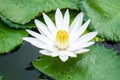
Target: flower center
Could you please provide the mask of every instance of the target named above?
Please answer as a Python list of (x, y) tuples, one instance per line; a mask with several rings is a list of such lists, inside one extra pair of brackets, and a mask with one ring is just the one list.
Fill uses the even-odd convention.
[(56, 35), (56, 46), (60, 49), (62, 50), (67, 48), (68, 46), (69, 40), (69, 36), (68, 32), (67, 32), (64, 30), (59, 30)]

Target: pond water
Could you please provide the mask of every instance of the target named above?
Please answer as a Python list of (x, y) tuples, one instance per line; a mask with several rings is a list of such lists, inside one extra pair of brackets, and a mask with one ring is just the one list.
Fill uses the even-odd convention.
[(24, 42), (21, 46), (14, 51), (6, 54), (4, 55), (0, 55), (0, 75), (1, 73), (4, 77), (4, 79), (2, 80), (39, 80), (39, 78), (49, 80), (53, 80), (43, 74), (37, 70), (32, 66), (31, 62), (37, 59), (40, 55), (39, 52), (38, 54), (39, 49), (26, 42)]
[[(43, 80), (53, 80), (53, 79), (45, 75), (39, 71), (34, 68), (31, 63), (33, 61), (37, 59), (40, 55), (38, 51), (39, 51), (39, 49), (26, 42), (25, 41), (22, 45), (15, 50), (9, 53), (4, 55), (0, 55), (0, 75), (1, 73), (4, 77), (4, 79), (2, 80), (40, 80), (38, 79)], [(96, 43), (100, 45), (104, 44), (105, 47), (110, 48), (114, 48), (114, 50), (118, 50), (116, 51), (120, 52), (120, 44), (113, 43), (111, 42), (100, 43), (102, 42), (98, 43)]]

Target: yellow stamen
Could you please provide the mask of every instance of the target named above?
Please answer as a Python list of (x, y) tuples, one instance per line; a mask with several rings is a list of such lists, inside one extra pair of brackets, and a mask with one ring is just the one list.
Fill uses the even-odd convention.
[(69, 36), (68, 32), (67, 32), (64, 30), (59, 30), (56, 35), (56, 46), (60, 49), (62, 50), (67, 48), (68, 46), (69, 40)]

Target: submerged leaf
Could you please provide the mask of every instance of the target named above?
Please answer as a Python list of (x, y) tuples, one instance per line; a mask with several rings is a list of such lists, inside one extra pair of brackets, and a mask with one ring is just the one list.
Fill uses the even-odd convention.
[(115, 51), (108, 49), (106, 49), (106, 48), (102, 46), (95, 45), (89, 48), (91, 48), (91, 51), (87, 53), (83, 54), (78, 54), (80, 55), (76, 58), (72, 58), (68, 60), (68, 61), (64, 63), (59, 60), (59, 58), (53, 58), (46, 56), (41, 56), (40, 59), (37, 60), (33, 62), (33, 64), (37, 69), (50, 76), (57, 80), (120, 80), (120, 58)]
[(119, 23), (120, 19), (120, 0), (82, 0), (80, 5), (80, 9), (82, 10), (86, 17), (85, 16), (86, 21), (89, 17), (91, 20), (91, 28), (92, 30), (96, 30), (100, 33), (99, 34), (102, 38), (106, 38), (107, 40), (116, 41), (120, 41), (120, 21)]
[(21, 29), (17, 30), (18, 29), (14, 29), (7, 27), (8, 26), (2, 23), (4, 22), (0, 21), (0, 54), (3, 54), (4, 53), (12, 50), (16, 47), (21, 44), (23, 40), (21, 39), (24, 37), (28, 36), (28, 33), (25, 31)]
[(44, 12), (42, 11), (48, 12), (52, 10), (55, 10), (57, 8), (64, 8), (77, 9), (78, 11), (79, 7), (78, 8), (80, 1), (81, 0), (0, 0), (0, 14), (1, 14), (7, 18), (9, 20), (15, 23), (24, 24), (29, 22), (37, 16), (39, 15), (39, 12)]

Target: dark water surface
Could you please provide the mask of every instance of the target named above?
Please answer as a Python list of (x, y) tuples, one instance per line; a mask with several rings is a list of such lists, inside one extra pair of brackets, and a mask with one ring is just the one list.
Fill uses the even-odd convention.
[[(40, 80), (52, 80), (52, 79), (46, 76), (37, 70), (32, 66), (31, 62), (37, 59), (39, 56), (40, 55), (38, 51), (39, 51), (39, 49), (26, 42), (24, 42), (18, 49), (12, 52), (5, 55), (0, 55), (0, 75), (1, 73), (4, 77), (4, 79), (2, 80), (39, 80), (40, 77)], [(97, 43), (100, 45), (104, 44), (105, 47), (110, 48), (114, 48), (114, 50), (118, 50), (116, 51), (120, 52), (120, 44), (113, 43), (109, 42), (104, 42), (106, 43)]]
[[(4, 77), (4, 79), (2, 80), (39, 80), (39, 78), (47, 78), (46, 76), (45, 76), (37, 70), (32, 66), (31, 62), (37, 59), (40, 55), (39, 52), (38, 54), (39, 49), (26, 42), (24, 42), (18, 49), (10, 53), (4, 55), (0, 55), (0, 75), (1, 73)], [(46, 80), (48, 79), (44, 79)]]

